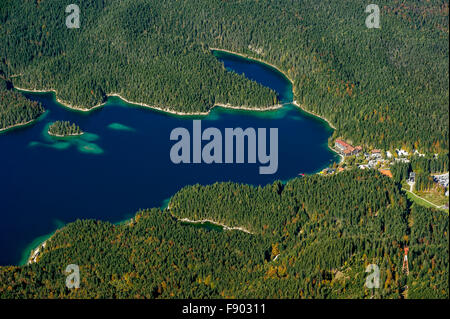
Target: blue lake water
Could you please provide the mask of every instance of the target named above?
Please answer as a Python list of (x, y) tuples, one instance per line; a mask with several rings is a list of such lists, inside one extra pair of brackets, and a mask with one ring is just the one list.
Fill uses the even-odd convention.
[[(197, 183), (208, 184), (218, 181), (230, 181), (264, 185), (278, 179), (285, 180), (295, 177), (300, 173), (314, 173), (336, 161), (340, 158), (326, 146), (332, 131), (324, 121), (306, 114), (290, 103), (278, 110), (263, 112), (253, 112), (216, 108), (206, 117), (180, 117), (128, 104), (117, 98), (109, 98), (105, 106), (89, 113), (78, 112), (67, 109), (56, 102), (52, 93), (24, 93), (28, 98), (42, 102), (47, 111), (35, 124), (0, 134), (0, 221), (0, 265), (19, 264), (39, 240), (62, 225), (80, 219), (98, 219), (117, 222), (133, 216), (138, 209), (160, 206), (183, 186)], [(223, 133), (225, 128), (279, 128), (279, 164), (277, 173), (273, 175), (259, 175), (258, 164), (173, 164), (170, 159), (170, 150), (174, 142), (169, 140), (170, 132), (177, 127), (184, 127), (192, 131), (192, 119), (202, 119), (202, 128), (218, 127)], [(235, 71), (276, 90), (283, 102), (292, 101), (292, 85), (282, 74), (263, 64), (232, 55), (215, 52), (216, 57), (223, 62), (227, 69)], [(55, 120), (67, 120), (75, 122), (87, 133), (81, 137), (59, 139), (51, 137), (46, 133), (48, 125)]]

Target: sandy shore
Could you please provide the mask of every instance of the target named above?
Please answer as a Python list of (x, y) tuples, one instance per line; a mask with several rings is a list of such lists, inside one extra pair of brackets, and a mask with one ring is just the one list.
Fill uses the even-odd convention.
[(26, 92), (39, 93), (47, 93), (51, 92), (55, 93), (55, 98), (58, 103), (68, 108), (79, 111), (88, 112), (89, 112), (104, 105), (106, 103), (101, 103), (96, 105), (91, 108), (88, 109), (84, 107), (80, 106), (71, 105), (70, 103), (62, 100), (57, 97), (57, 91), (54, 89), (44, 89), (46, 90), (30, 89), (22, 88), (14, 85), (14, 88), (18, 90)]
[[(207, 112), (192, 112), (190, 113), (178, 111), (173, 110), (169, 108), (162, 108), (158, 106), (151, 105), (139, 102), (131, 101), (123, 97), (117, 93), (106, 94), (107, 97), (117, 97), (127, 103), (144, 107), (149, 108), (163, 112), (183, 116), (205, 116), (209, 114), (214, 107), (220, 107), (234, 109), (256, 111), (268, 111), (281, 108), (283, 104), (279, 104), (266, 107), (235, 106), (228, 104), (218, 103), (214, 104), (212, 108)], [(90, 112), (106, 104), (106, 102), (101, 103), (96, 105), (89, 109), (81, 106), (76, 106), (62, 100), (57, 97), (57, 91), (53, 89), (42, 90), (32, 89), (28, 89), (15, 86), (15, 88), (21, 91), (36, 93), (46, 93), (51, 92), (55, 93), (55, 97), (57, 102), (62, 105), (70, 109), (78, 111), (86, 112)]]
[(183, 219), (178, 218), (172, 214), (170, 206), (170, 201), (167, 206), (167, 208), (170, 212), (173, 217), (177, 220), (182, 222), (195, 223), (203, 223), (208, 222), (215, 225), (220, 226), (224, 228), (224, 230), (237, 230), (245, 232), (250, 234), (254, 234), (253, 233), (246, 229), (242, 227), (230, 227), (224, 224), (219, 223), (215, 221), (209, 219), (195, 220), (191, 220), (187, 218), (181, 218)]
[(304, 106), (299, 104), (297, 101), (293, 101), (292, 104), (296, 105), (298, 107), (303, 111), (310, 114), (315, 116), (316, 117), (320, 118), (328, 123), (329, 126), (335, 130), (336, 130), (335, 126), (327, 119), (324, 117), (312, 111), (307, 110)]
[(73, 134), (63, 135), (55, 134), (51, 133), (48, 129), (47, 133), (51, 136), (58, 137), (67, 137), (80, 136), (84, 134), (84, 132), (79, 134)]
[(0, 132), (4, 132), (9, 130), (15, 128), (27, 125), (32, 123), (37, 120), (37, 118), (26, 122), (19, 123), (3, 128), (0, 129)]
[(263, 112), (266, 111), (275, 110), (280, 108), (285, 104), (279, 104), (263, 108), (259, 107), (252, 107), (242, 106), (238, 107), (227, 104), (223, 104), (217, 103), (219, 104), (215, 104), (214, 107), (221, 107), (225, 108), (242, 110), (255, 111), (259, 111)]
[(43, 249), (45, 248), (47, 241), (47, 240), (42, 243), (34, 250), (32, 252), (27, 262), (27, 264), (31, 264), (37, 262), (37, 259), (41, 253), (40, 249), (42, 248)]

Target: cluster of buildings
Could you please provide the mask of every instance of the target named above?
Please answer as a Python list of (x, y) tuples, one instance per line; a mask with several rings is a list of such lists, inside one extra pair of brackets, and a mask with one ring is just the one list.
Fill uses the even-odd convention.
[[(368, 162), (357, 166), (361, 169), (375, 169), (381, 166), (386, 166), (392, 164), (388, 159), (393, 157), (392, 153), (388, 151), (386, 153), (387, 160), (383, 158), (381, 150), (377, 149), (373, 149), (370, 153), (364, 153), (365, 160)], [(345, 157), (355, 155), (359, 155), (362, 151), (362, 146), (357, 146), (355, 147), (344, 141), (338, 138), (335, 142), (335, 150)], [(394, 159), (395, 162), (409, 162), (408, 158), (409, 154), (406, 150), (400, 149), (396, 149), (395, 152), (397, 156)], [(389, 170), (384, 170), (385, 175), (391, 176)], [(416, 151), (416, 153), (422, 156), (424, 154), (421, 154)]]
[[(377, 149), (373, 149), (370, 153), (364, 153), (365, 158), (368, 164), (357, 165), (361, 169), (375, 169), (381, 166), (386, 166), (383, 164), (389, 164), (389, 162), (383, 159), (381, 150)], [(339, 152), (344, 157), (358, 155), (362, 152), (362, 146), (355, 146), (355, 147), (348, 143), (338, 138), (335, 142), (335, 150)], [(387, 176), (392, 177), (392, 173), (391, 173), (390, 169), (380, 169), (379, 171), (383, 174)], [(328, 171), (324, 171), (323, 174), (332, 173)]]
[[(380, 166), (387, 161), (383, 159), (381, 150), (377, 149), (373, 149), (370, 153), (364, 153), (365, 158), (368, 164), (364, 164), (357, 166), (361, 169), (374, 169)], [(338, 138), (335, 142), (335, 150), (340, 154), (345, 157), (349, 156), (358, 155), (362, 152), (362, 146), (355, 146), (355, 147), (348, 143)], [(385, 170), (381, 173), (389, 176), (393, 176), (389, 170)]]
[(362, 150), (362, 147), (360, 146), (353, 147), (353, 146), (340, 139), (337, 139), (335, 142), (335, 147), (336, 149), (341, 155), (346, 156), (358, 155)]
[(384, 160), (381, 154), (381, 151), (377, 149), (373, 149), (370, 153), (364, 153), (365, 158), (367, 162), (367, 164), (362, 164), (358, 166), (360, 169), (364, 169), (368, 168), (369, 169), (374, 169), (382, 165), (387, 163), (389, 161)]
[[(408, 151), (401, 149), (396, 149), (394, 155), (390, 151), (386, 151), (386, 158), (384, 158), (380, 149), (374, 149), (369, 152), (364, 152), (365, 159), (364, 164), (359, 164), (357, 168), (364, 169), (377, 169), (382, 174), (392, 178), (393, 176), (389, 166), (397, 162), (402, 162), (406, 163), (411, 162), (409, 158), (410, 154)], [(340, 139), (335, 139), (335, 150), (341, 155), (345, 157), (351, 156), (360, 155), (362, 151), (362, 146), (357, 146), (355, 147), (348, 143)], [(445, 196), (449, 196), (449, 173), (439, 175), (433, 175), (434, 182), (443, 186), (446, 189)], [(416, 181), (416, 173), (411, 171), (406, 181), (411, 187), (413, 186)], [(326, 175), (331, 174), (344, 169), (341, 166), (336, 169), (327, 168), (320, 173)], [(415, 149), (412, 154), (418, 156), (426, 156), (420, 153)], [(436, 153), (434, 157), (438, 157)]]
[[(410, 155), (409, 154), (406, 150), (398, 149), (395, 152), (397, 153), (397, 157), (395, 158), (394, 159), (395, 162), (399, 162), (408, 163), (411, 161), (406, 157)], [(421, 157), (424, 154), (421, 154), (416, 151), (415, 150), (415, 154), (420, 154)]]
[(449, 184), (449, 173), (444, 174), (440, 175), (435, 175), (433, 176), (433, 180), (437, 183), (443, 186), (446, 190), (445, 196), (449, 196), (449, 188), (448, 190)]
[(337, 167), (336, 169), (334, 168), (326, 168), (324, 169), (320, 172), (318, 173), (321, 175), (327, 175), (332, 174), (336, 172), (340, 172), (344, 171), (344, 168), (342, 167)]

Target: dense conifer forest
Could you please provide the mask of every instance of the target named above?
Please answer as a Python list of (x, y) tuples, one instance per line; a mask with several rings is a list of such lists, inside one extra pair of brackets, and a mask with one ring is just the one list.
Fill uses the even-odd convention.
[[(449, 212), (417, 206), (409, 201), (400, 184), (413, 171), (417, 172), (417, 187), (424, 190), (431, 185), (430, 173), (448, 171), (449, 99), (448, 48), (448, 0), (380, 0), (381, 29), (368, 29), (365, 25), (365, 4), (358, 0), (124, 0), (120, 1), (80, 0), (81, 29), (68, 29), (65, 24), (67, 3), (50, 0), (0, 1), (0, 129), (33, 120), (44, 112), (42, 106), (27, 99), (11, 87), (56, 91), (57, 98), (75, 108), (89, 109), (104, 102), (110, 94), (116, 93), (128, 100), (186, 113), (209, 111), (215, 104), (266, 108), (279, 102), (275, 92), (226, 69), (211, 53), (211, 48), (227, 49), (269, 62), (283, 71), (293, 81), (294, 99), (304, 108), (327, 118), (336, 128), (333, 137), (341, 137), (356, 145), (392, 150), (399, 147), (438, 155), (412, 158), (410, 163), (399, 163), (392, 166), (393, 180), (374, 170), (349, 170), (330, 176), (314, 175), (257, 187), (232, 183), (187, 186), (173, 196), (167, 209), (143, 209), (129, 222), (118, 225), (94, 220), (78, 220), (57, 231), (46, 243), (34, 262), (25, 266), (0, 266), (0, 298), (422, 298), (449, 298)], [(377, 264), (381, 272), (381, 288), (369, 289), (364, 286), (368, 264)], [(80, 265), (81, 284), (79, 289), (67, 289), (65, 268), (70, 264)], [(238, 229), (230, 230), (192, 225), (179, 219), (208, 220)], [(404, 247), (409, 247), (409, 275), (402, 270)]]
[(40, 103), (28, 100), (23, 95), (18, 92), (13, 90), (9, 87), (8, 82), (0, 77), (0, 131), (12, 127), (28, 123), (36, 119), (43, 114), (44, 110)]
[(83, 132), (78, 125), (69, 121), (56, 121), (49, 126), (48, 133), (52, 135), (61, 136), (68, 136), (79, 135), (83, 134)]
[(368, 29), (365, 25), (365, 4), (358, 0), (343, 1), (327, 0), (235, 0), (231, 1), (215, 0), (136, 0), (117, 1), (89, 0), (78, 1), (81, 11), (81, 29), (68, 29), (65, 25), (65, 3), (58, 1), (16, 1), (3, 2), (0, 12), (0, 70), (14, 79), (14, 85), (34, 89), (56, 89), (58, 98), (74, 106), (88, 108), (103, 102), (108, 94), (117, 93), (129, 100), (185, 112), (207, 111), (216, 103), (264, 107), (277, 103), (274, 92), (233, 73), (226, 72), (222, 65), (209, 53), (212, 46), (242, 53), (276, 64), (294, 83), (295, 100), (305, 108), (329, 119), (337, 129), (334, 136), (342, 136), (355, 143), (386, 149), (400, 147), (437, 153), (448, 151), (449, 117), (448, 108), (449, 90), (448, 57), (448, 0), (382, 0), (377, 2), (381, 11), (381, 29)]
[[(396, 183), (375, 171), (354, 170), (327, 177), (317, 175), (294, 179), (285, 184), (278, 182), (260, 188), (232, 183), (186, 187), (174, 196), (167, 210), (154, 209), (140, 210), (131, 221), (120, 225), (91, 220), (76, 221), (64, 227), (48, 240), (36, 263), (20, 267), (0, 267), (0, 298), (221, 298), (225, 297), (260, 298), (448, 298), (449, 242), (449, 220), (446, 212), (411, 205)], [(242, 227), (250, 231), (205, 229), (180, 222), (179, 218), (208, 219), (230, 226)], [(366, 267), (370, 264), (378, 264), (381, 274), (381, 288), (372, 290), (365, 287)], [(79, 264), (81, 280), (80, 288), (71, 290), (65, 286), (67, 264)], [(403, 250), (409, 246), (409, 276), (402, 270)]]
[[(394, 182), (400, 183), (409, 178), (411, 172), (415, 172), (415, 190), (422, 191), (438, 187), (430, 174), (441, 174), (449, 171), (449, 153), (445, 154), (441, 154), (436, 157), (434, 155), (430, 157), (416, 155), (411, 157), (411, 162), (397, 162), (391, 166)], [(445, 190), (441, 188), (443, 192)]]

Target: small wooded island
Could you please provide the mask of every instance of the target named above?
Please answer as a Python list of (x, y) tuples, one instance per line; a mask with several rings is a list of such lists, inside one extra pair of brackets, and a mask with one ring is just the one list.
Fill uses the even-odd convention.
[(79, 126), (74, 123), (72, 123), (69, 121), (56, 121), (49, 126), (48, 133), (49, 134), (53, 136), (61, 137), (74, 136), (78, 136), (84, 134), (84, 133), (80, 128)]

